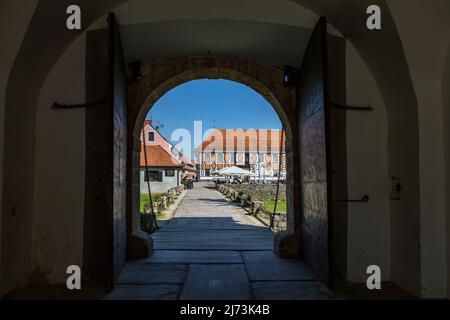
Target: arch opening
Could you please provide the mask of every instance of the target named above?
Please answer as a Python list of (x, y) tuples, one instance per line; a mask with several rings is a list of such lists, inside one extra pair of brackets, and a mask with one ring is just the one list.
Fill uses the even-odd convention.
[[(289, 119), (289, 111), (295, 110), (295, 91), (291, 88), (285, 88), (282, 84), (282, 69), (274, 68), (268, 71), (261, 68), (256, 68), (257, 64), (249, 62), (240, 62), (240, 68), (219, 66), (226, 59), (206, 59), (193, 62), (196, 66), (162, 75), (159, 68), (154, 68), (154, 60), (144, 64), (142, 68), (143, 74), (142, 81), (131, 84), (129, 90), (129, 103), (130, 113), (136, 116), (130, 120), (129, 129), (133, 146), (130, 150), (131, 168), (131, 185), (136, 186), (139, 181), (141, 188), (134, 187), (131, 191), (131, 202), (130, 221), (133, 228), (131, 232), (135, 235), (139, 233), (142, 207), (141, 202), (141, 192), (148, 187), (142, 184), (147, 182), (139, 162), (142, 157), (142, 139), (146, 139), (148, 134), (147, 130), (142, 136), (142, 130), (148, 123), (146, 116), (165, 94), (179, 87), (192, 82), (211, 79), (228, 81), (235, 84), (243, 85), (267, 102), (279, 118), (280, 126), (284, 132), (283, 136), (284, 142), (283, 148), (285, 167), (282, 177), (285, 202), (280, 205), (285, 205), (285, 223), (281, 223), (278, 231), (287, 228), (286, 232), (293, 232), (294, 226), (288, 222), (293, 221), (294, 209), (293, 196), (293, 165), (294, 157), (293, 152), (292, 115)], [(278, 83), (270, 89), (266, 84), (255, 77), (239, 69), (243, 66), (248, 69), (252, 66), (260, 72), (265, 73), (266, 79), (272, 81), (276, 78)], [(206, 164), (195, 163), (195, 175), (199, 181), (212, 180), (206, 177)], [(239, 166), (254, 173), (255, 166), (247, 165), (244, 159), (245, 165)], [(261, 173), (257, 171), (256, 177), (247, 180), (261, 181)], [(244, 128), (242, 133), (251, 135), (250, 130), (260, 128)], [(204, 159), (204, 155), (196, 158), (194, 149), (191, 154), (196, 161)], [(277, 170), (272, 170), (272, 182), (276, 182)], [(142, 92), (144, 87), (146, 94), (140, 95), (136, 94)], [(270, 224), (270, 216), (265, 222)], [(236, 60), (231, 59), (235, 64), (239, 65)], [(222, 164), (221, 168), (225, 168), (226, 164)], [(210, 167), (209, 173), (214, 170)], [(274, 247), (272, 241), (271, 251)], [(216, 169), (220, 169), (218, 163)], [(271, 73), (271, 77), (266, 76)], [(249, 161), (251, 155), (249, 151)], [(225, 161), (226, 154), (223, 155)]]

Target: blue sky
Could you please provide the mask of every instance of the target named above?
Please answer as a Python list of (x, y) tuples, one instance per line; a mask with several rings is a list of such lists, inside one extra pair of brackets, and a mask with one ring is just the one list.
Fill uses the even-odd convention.
[(204, 79), (187, 82), (169, 91), (157, 101), (147, 116), (147, 119), (152, 119), (155, 126), (159, 122), (164, 124), (161, 133), (170, 141), (173, 130), (180, 128), (188, 129), (194, 136), (194, 121), (202, 121), (204, 131), (210, 128), (270, 129), (281, 129), (281, 123), (277, 114), (271, 105), (258, 93), (252, 89), (242, 84), (226, 80), (208, 80)]

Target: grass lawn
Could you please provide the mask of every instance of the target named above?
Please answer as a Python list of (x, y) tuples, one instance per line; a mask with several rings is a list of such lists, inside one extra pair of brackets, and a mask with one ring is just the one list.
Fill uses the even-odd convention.
[[(148, 194), (141, 194), (140, 197), (140, 212), (144, 212), (144, 205), (148, 203), (149, 203), (149, 198)], [(153, 202), (156, 202), (162, 194), (161, 193), (157, 193), (153, 194), (152, 192), (152, 198)]]
[[(277, 204), (277, 208), (276, 211), (279, 212), (286, 212), (286, 200), (278, 200)], [(264, 208), (269, 211), (273, 213), (275, 202), (274, 200), (264, 201)]]

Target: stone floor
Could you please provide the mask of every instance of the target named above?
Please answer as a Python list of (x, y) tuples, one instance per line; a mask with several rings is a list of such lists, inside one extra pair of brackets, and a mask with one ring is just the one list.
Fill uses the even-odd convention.
[(246, 215), (244, 210), (229, 203), (220, 193), (204, 184), (197, 184), (195, 188), (189, 191), (181, 202), (173, 218), (163, 224), (160, 230), (153, 234), (155, 252), (147, 259), (126, 264), (117, 282), (115, 289), (106, 299), (178, 299), (187, 300), (228, 299), (232, 300), (251, 299), (328, 299), (329, 295), (327, 290), (300, 261), (279, 259), (272, 251), (273, 243), (273, 233), (251, 216)]
[[(195, 189), (188, 192), (171, 220), (161, 223), (162, 227), (154, 236), (155, 252), (147, 259), (126, 264), (119, 278), (114, 291), (106, 299), (261, 299), (265, 300), (288, 299), (329, 299), (330, 295), (328, 291), (309, 271), (300, 261), (280, 259), (272, 253), (273, 234), (257, 220), (245, 214), (243, 210), (227, 202), (220, 193), (203, 185), (197, 185)], [(59, 299), (57, 300), (100, 299), (104, 298), (104, 292), (98, 288), (84, 288), (84, 290), (68, 290), (65, 284), (54, 284), (31, 285), (8, 295), (5, 299), (36, 300)], [(333, 293), (334, 299), (414, 299), (413, 296), (391, 283), (382, 283), (383, 290), (368, 290), (363, 283), (359, 284), (338, 282)]]

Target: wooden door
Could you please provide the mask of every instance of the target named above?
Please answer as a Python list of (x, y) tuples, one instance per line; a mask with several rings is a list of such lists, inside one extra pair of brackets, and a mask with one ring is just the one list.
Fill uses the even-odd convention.
[(329, 116), (328, 71), (327, 36), (327, 24), (325, 18), (321, 18), (313, 31), (306, 50), (302, 66), (297, 90), (298, 118), (300, 142), (300, 172), (302, 207), (302, 224), (301, 231), (302, 255), (305, 262), (317, 275), (321, 281), (328, 285), (330, 284), (329, 247), (330, 213), (331, 185), (329, 169), (330, 165)]
[(126, 255), (126, 244), (127, 234), (126, 213), (127, 163), (127, 76), (126, 67), (119, 30), (114, 14), (110, 14), (108, 18), (109, 34), (109, 95), (110, 111), (108, 115), (111, 123), (110, 142), (109, 140), (112, 163), (112, 169), (109, 189), (108, 194), (110, 224), (110, 237), (112, 245), (110, 254), (111, 272), (111, 282), (110, 287), (112, 288), (114, 282), (117, 278), (124, 264)]

